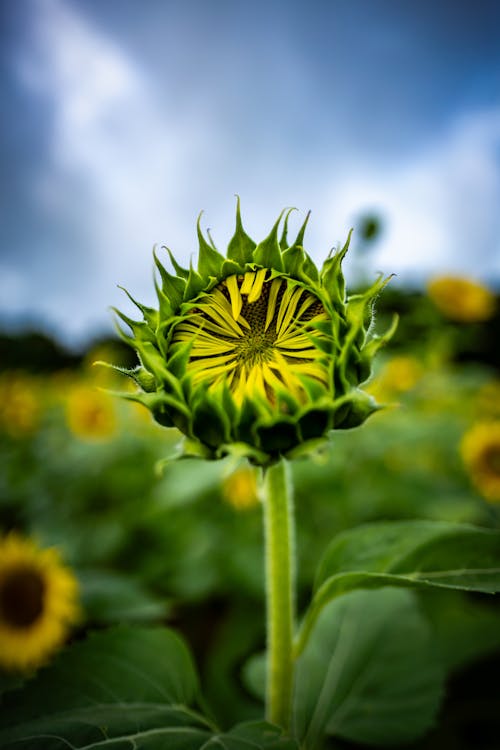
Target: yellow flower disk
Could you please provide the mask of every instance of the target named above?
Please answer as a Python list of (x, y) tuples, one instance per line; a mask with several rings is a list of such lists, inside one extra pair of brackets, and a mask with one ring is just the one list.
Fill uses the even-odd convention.
[(255, 465), (266, 466), (281, 457), (295, 458), (317, 452), (325, 445), (334, 429), (349, 429), (361, 424), (380, 407), (361, 387), (369, 379), (374, 355), (394, 332), (397, 320), (380, 336), (373, 331), (374, 301), (389, 279), (380, 276), (366, 291), (348, 295), (341, 266), (349, 247), (350, 233), (344, 246), (331, 251), (320, 268), (316, 267), (303, 244), (308, 215), (293, 242), (288, 241), (289, 210), (282, 211), (268, 236), (256, 244), (243, 230), (238, 199), (235, 230), (224, 257), (204, 236), (198, 218), (197, 229), (199, 248), (197, 267), (183, 268), (167, 248), (172, 274), (154, 253), (158, 308), (145, 306), (126, 293), (143, 317), (137, 321), (116, 309), (117, 316), (131, 330), (129, 335), (118, 325), (120, 337), (137, 351), (138, 366), (125, 371), (139, 388), (125, 397), (147, 406), (160, 426), (177, 428), (185, 437), (178, 454), (216, 460), (230, 454), (240, 459), (245, 457)]
[(461, 443), (461, 454), (473, 482), (481, 494), (490, 502), (500, 502), (500, 421), (492, 421), (490, 422), (480, 422), (474, 425), (464, 436)]
[(267, 278), (270, 274), (265, 268), (255, 272), (230, 276), (203, 298), (186, 321), (175, 328), (172, 344), (193, 341), (187, 369), (196, 385), (203, 381), (213, 389), (226, 380), (238, 406), (243, 403), (245, 396), (252, 397), (256, 394), (273, 404), (276, 392), (286, 390), (300, 402), (305, 400), (305, 391), (299, 375), (308, 375), (325, 386), (328, 374), (324, 353), (313, 343), (310, 326), (328, 318), (320, 301), (300, 285), (282, 278)]
[(0, 667), (9, 670), (28, 670), (42, 665), (64, 642), (72, 625), (77, 622), (80, 616), (77, 581), (71, 570), (63, 565), (56, 549), (41, 549), (32, 541), (11, 532), (0, 541)]
[(478, 282), (465, 277), (453, 276), (438, 276), (428, 282), (427, 289), (430, 298), (442, 314), (453, 321), (468, 323), (485, 321), (492, 317), (495, 311), (495, 298), (492, 292), (486, 287)]

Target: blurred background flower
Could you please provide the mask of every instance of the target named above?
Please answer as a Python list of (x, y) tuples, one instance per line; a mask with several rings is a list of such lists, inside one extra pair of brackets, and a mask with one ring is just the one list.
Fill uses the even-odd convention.
[(466, 322), (475, 322), (487, 320), (493, 316), (495, 309), (495, 296), (487, 287), (469, 278), (452, 276), (432, 277), (428, 283), (428, 291), (430, 298), (443, 315), (452, 320)]
[(12, 533), (0, 540), (0, 668), (19, 670), (33, 669), (44, 663), (56, 650), (62, 646), (72, 627), (79, 619), (78, 584), (71, 570), (63, 565), (56, 549), (39, 549), (32, 540)]
[(488, 500), (494, 502), (500, 502), (500, 421), (490, 421), (475, 424), (464, 436), (461, 443), (461, 450), (463, 459), (472, 479), (479, 491)]

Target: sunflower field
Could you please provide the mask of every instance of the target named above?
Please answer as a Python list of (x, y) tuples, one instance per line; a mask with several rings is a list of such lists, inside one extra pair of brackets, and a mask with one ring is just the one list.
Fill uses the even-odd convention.
[(348, 243), (317, 269), (303, 249), (303, 226), (296, 240), (288, 240), (285, 216), (262, 243), (255, 243), (244, 233), (238, 208), (236, 231), (226, 253), (217, 250), (198, 228), (200, 260), (196, 271), (157, 258), (159, 309), (138, 304), (138, 321), (119, 312), (121, 337), (98, 341), (82, 354), (70, 354), (40, 333), (0, 336), (0, 747), (6, 750), (127, 749), (326, 750), (385, 747), (425, 750), (493, 750), (500, 747), (500, 598), (500, 512), (500, 309), (494, 292), (475, 280), (451, 275), (433, 278), (425, 290), (404, 289), (396, 280), (361, 280), (346, 294), (341, 267)]

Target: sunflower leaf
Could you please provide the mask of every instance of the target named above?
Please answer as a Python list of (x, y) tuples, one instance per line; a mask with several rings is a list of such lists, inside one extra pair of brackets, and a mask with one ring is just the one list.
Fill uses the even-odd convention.
[(467, 525), (433, 521), (403, 521), (374, 523), (340, 534), (329, 547), (319, 568), (315, 586), (315, 594), (302, 626), (297, 645), (299, 651), (303, 648), (318, 616), (326, 604), (339, 596), (355, 589), (377, 589), (387, 586), (425, 589), (432, 587), (455, 589), (489, 593), (500, 592), (500, 532)]
[(38, 674), (23, 690), (7, 694), (0, 710), (0, 747), (19, 750), (46, 750), (71, 746), (78, 748), (106, 746), (111, 740), (119, 738), (123, 744), (140, 746), (140, 739), (155, 735), (157, 741), (142, 746), (153, 749), (167, 745), (174, 750), (180, 746), (181, 737), (186, 741), (185, 748), (197, 748), (210, 737), (212, 728), (208, 722), (191, 708), (197, 702), (198, 682), (191, 657), (183, 641), (174, 632), (161, 628), (133, 628), (121, 626), (93, 635), (62, 653), (52, 665)]
[(360, 743), (400, 746), (416, 738), (432, 725), (442, 696), (444, 673), (438, 657), (439, 652), (429, 624), (422, 615), (411, 592), (387, 588), (378, 592), (356, 591), (329, 602), (322, 607), (305, 649), (297, 661), (293, 719), (294, 735), (307, 747), (317, 747), (324, 734), (339, 737)]
[(228, 750), (299, 750), (296, 742), (283, 736), (281, 729), (269, 723), (257, 721), (238, 725), (226, 733), (219, 733), (211, 722), (195, 709), (199, 694), (198, 682), (191, 657), (183, 641), (172, 631), (162, 628), (131, 628), (122, 626), (95, 634), (62, 653), (54, 663), (21, 689), (7, 694), (0, 710), (0, 745), (3, 750), (65, 750), (69, 747), (79, 750), (104, 750), (108, 748), (140, 748), (144, 750), (197, 750), (210, 747), (223, 747)]

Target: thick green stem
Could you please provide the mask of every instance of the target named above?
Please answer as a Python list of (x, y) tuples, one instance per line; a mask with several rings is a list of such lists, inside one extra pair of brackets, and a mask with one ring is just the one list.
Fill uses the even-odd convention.
[(290, 721), (293, 680), (293, 638), (295, 607), (294, 528), (292, 490), (289, 468), (285, 461), (281, 461), (265, 470), (263, 500), (264, 506), (266, 563), (267, 629), (267, 669), (266, 716), (269, 721), (288, 730)]

